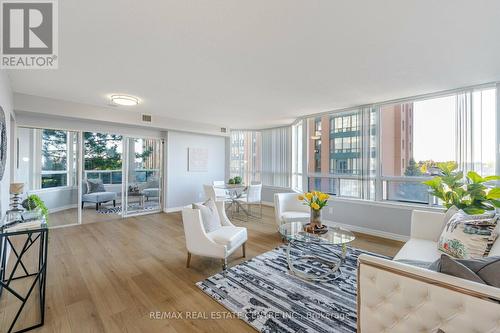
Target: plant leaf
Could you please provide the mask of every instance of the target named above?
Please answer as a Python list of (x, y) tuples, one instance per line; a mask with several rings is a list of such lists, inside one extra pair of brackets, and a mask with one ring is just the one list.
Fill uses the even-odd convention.
[(434, 189), (438, 188), (441, 184), (442, 182), (442, 178), (440, 177), (435, 177), (431, 179), (423, 182), (421, 183), (427, 185)]
[(496, 200), (492, 199), (490, 200), (489, 200), (491, 204), (498, 208), (500, 208), (500, 200)]
[(473, 171), (469, 171), (467, 174), (467, 178), (469, 178), (472, 182), (472, 183), (476, 184), (480, 183), (485, 182), (485, 179), (483, 178), (477, 173)]
[(500, 180), (500, 176), (498, 176), (492, 175), (494, 176), (490, 176), (484, 177), (485, 182), (487, 182), (495, 180)]
[(494, 188), (489, 191), (486, 196), (487, 199), (500, 199), (500, 188), (496, 187), (498, 188)]
[(476, 215), (481, 214), (485, 212), (485, 210), (477, 207), (472, 206), (468, 206), (470, 207), (463, 208), (463, 211), (470, 215)]

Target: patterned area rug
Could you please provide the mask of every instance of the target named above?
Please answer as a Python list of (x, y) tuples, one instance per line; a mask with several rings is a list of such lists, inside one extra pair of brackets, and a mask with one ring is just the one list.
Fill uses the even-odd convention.
[[(105, 207), (101, 208), (96, 212), (99, 214), (120, 214), (122, 210), (122, 206), (117, 205), (116, 207)], [(148, 210), (154, 210), (159, 208), (158, 204), (146, 205), (142, 208), (139, 204), (135, 205), (131, 205), (133, 210), (137, 210), (141, 209)]]
[[(197, 283), (197, 286), (239, 318), (243, 320), (260, 332), (308, 332), (356, 332), (356, 289), (357, 257), (364, 252), (380, 257), (386, 257), (357, 249), (353, 248), (348, 249), (346, 261), (341, 266), (342, 273), (334, 280), (327, 282), (307, 282), (289, 274), (286, 258), (286, 244), (241, 264), (228, 269), (225, 273), (217, 274)], [(341, 254), (340, 248), (332, 245), (322, 246), (310, 244), (305, 247), (296, 242), (291, 253), (294, 257), (312, 252), (317, 256), (332, 259), (331, 251)], [(299, 270), (318, 274), (325, 271), (327, 267), (317, 262), (311, 261), (301, 262), (295, 265)]]

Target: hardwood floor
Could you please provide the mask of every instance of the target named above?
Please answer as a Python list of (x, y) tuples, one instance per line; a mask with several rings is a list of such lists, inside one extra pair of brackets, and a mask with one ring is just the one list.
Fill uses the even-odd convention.
[[(160, 214), (123, 219), (50, 230), (47, 293), (46, 323), (38, 332), (255, 332), (251, 327), (238, 319), (186, 319), (186, 315), (197, 316), (205, 315), (209, 317), (214, 312), (226, 314), (227, 310), (198, 289), (195, 283), (221, 270), (221, 261), (193, 255), (190, 269), (186, 268), (186, 254), (181, 217), (180, 213)], [(234, 220), (235, 224), (247, 226), (249, 233), (249, 240), (246, 247), (247, 259), (241, 258), (241, 251), (237, 251), (229, 260), (230, 267), (282, 244), (275, 227), (273, 209), (265, 206), (263, 220), (252, 220), (245, 222)], [(358, 234), (352, 246), (392, 256), (397, 252), (403, 243)], [(150, 319), (151, 312), (179, 313), (184, 319)], [(13, 298), (3, 297), (0, 303), (0, 309), (4, 309), (13, 304)], [(0, 316), (0, 332), (4, 332), (6, 323), (5, 314)]]

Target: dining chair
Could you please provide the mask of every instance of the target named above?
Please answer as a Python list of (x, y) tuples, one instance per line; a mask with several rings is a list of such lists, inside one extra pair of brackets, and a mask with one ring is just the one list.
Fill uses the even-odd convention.
[(223, 186), (225, 185), (225, 181), (213, 181), (213, 187), (216, 197), (218, 197), (220, 201), (222, 198), (229, 199), (229, 195), (228, 195), (226, 190), (223, 188), (217, 187), (219, 186)]
[(262, 202), (261, 198), (262, 188), (262, 184), (256, 184), (252, 185), (252, 184), (247, 187), (246, 194), (245, 196), (238, 199), (238, 202), (243, 205), (245, 205), (248, 212), (247, 217), (247, 221), (251, 213), (251, 207), (259, 204), (260, 214), (259, 218), (262, 218)]

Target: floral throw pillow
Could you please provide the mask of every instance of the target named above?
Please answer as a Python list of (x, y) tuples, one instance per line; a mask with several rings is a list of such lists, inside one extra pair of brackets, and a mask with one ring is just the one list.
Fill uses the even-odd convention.
[(438, 242), (438, 249), (443, 252), (453, 257), (460, 259), (475, 259), (487, 256), (498, 234), (494, 231), (497, 225), (498, 216), (493, 214), (469, 215), (459, 210), (445, 225)]

